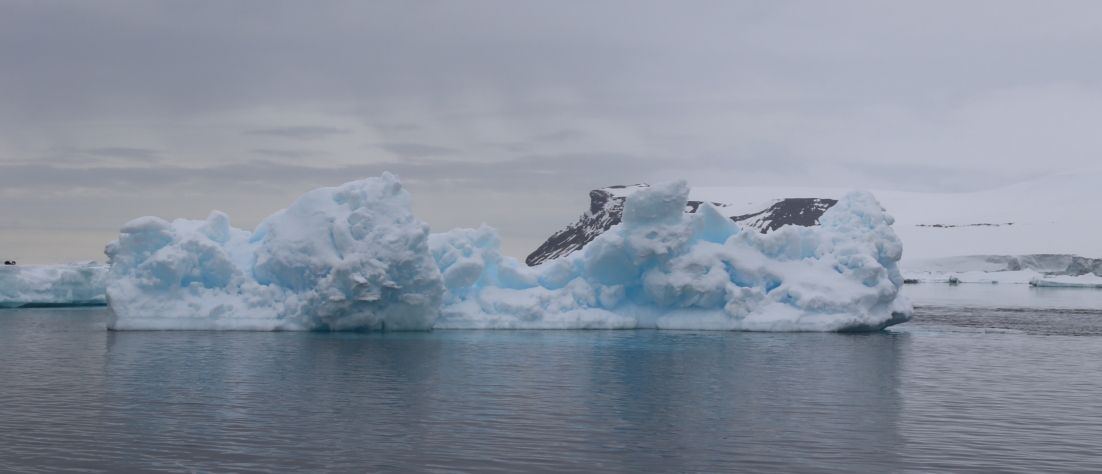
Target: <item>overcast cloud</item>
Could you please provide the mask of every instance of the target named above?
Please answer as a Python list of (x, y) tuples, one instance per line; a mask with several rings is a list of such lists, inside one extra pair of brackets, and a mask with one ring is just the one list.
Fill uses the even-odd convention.
[(810, 185), (929, 191), (972, 191), (1098, 164), (1102, 137), (1102, 1), (732, 2), (473, 2), (51, 2), (0, 2), (0, 254), (29, 264), (97, 258), (124, 222), (142, 215), (203, 219), (212, 208), (228, 212), (237, 227), (250, 228), (306, 191), (388, 171), (399, 174), (414, 196), (417, 215), (438, 231), (486, 222), (502, 230), (507, 252), (520, 258), (587, 208), (587, 190), (608, 185), (685, 178), (695, 185)]

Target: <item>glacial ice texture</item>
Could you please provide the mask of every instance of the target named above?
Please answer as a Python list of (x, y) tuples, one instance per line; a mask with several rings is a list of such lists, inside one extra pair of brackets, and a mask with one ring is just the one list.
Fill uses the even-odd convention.
[(95, 262), (84, 262), (59, 265), (0, 265), (0, 307), (43, 306), (68, 306), (101, 305), (106, 303), (104, 290), (109, 267)]
[(902, 245), (891, 228), (893, 220), (869, 192), (851, 192), (820, 217), (820, 227), (787, 226), (768, 234), (745, 231), (705, 203), (696, 214), (684, 214), (689, 189), (684, 180), (656, 185), (631, 195), (625, 202), (623, 221), (589, 243), (582, 251), (529, 268), (501, 254), (500, 240), (493, 228), (459, 229), (430, 236), (430, 246), (447, 288), (436, 329), (491, 329), (648, 328), (699, 330), (803, 331), (851, 331), (874, 330), (909, 320), (914, 308), (900, 292), (903, 279), (896, 265), (902, 254)]
[(155, 217), (141, 217), (124, 225), (119, 240), (109, 243), (105, 251), (112, 263), (106, 289), (109, 312), (108, 328), (118, 330), (157, 329), (292, 330), (429, 330), (435, 324), (443, 292), (442, 277), (428, 249), (429, 227), (412, 215), (412, 198), (393, 175), (384, 172), (383, 176), (312, 191), (263, 221), (253, 233), (231, 227), (227, 215), (214, 210), (205, 221), (177, 219), (171, 223)]

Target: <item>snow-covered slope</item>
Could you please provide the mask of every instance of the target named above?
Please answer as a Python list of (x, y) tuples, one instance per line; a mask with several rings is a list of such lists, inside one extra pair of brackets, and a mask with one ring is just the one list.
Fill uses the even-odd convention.
[(526, 258), (526, 263), (530, 266), (534, 266), (549, 260), (561, 257), (580, 249), (613, 226), (621, 222), (624, 202), (627, 195), (636, 188), (647, 185), (636, 185), (632, 186), (617, 186), (590, 191), (591, 204), (589, 210), (582, 214), (578, 221), (571, 224), (566, 228), (554, 234), (538, 248)]
[[(944, 257), (979, 255), (995, 255), (1014, 256), (1036, 254), (1063, 254), (1102, 258), (1102, 240), (1098, 236), (1102, 231), (1102, 166), (1090, 169), (1051, 175), (996, 189), (966, 193), (927, 193), (873, 190), (873, 194), (896, 220), (893, 228), (905, 245), (902, 268), (916, 261)], [(833, 188), (734, 187), (701, 187), (693, 189), (690, 199), (724, 202), (749, 206), (774, 199), (807, 197), (838, 198), (849, 190)]]
[(93, 262), (82, 262), (62, 265), (8, 265), (0, 266), (0, 307), (42, 306), (75, 305), (73, 306), (106, 304), (104, 289), (109, 266)]

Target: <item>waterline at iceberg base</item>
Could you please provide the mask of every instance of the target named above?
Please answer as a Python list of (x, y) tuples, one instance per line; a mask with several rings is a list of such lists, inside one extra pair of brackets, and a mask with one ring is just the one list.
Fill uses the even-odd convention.
[(498, 232), (489, 226), (433, 234), (412, 214), (412, 198), (395, 176), (385, 172), (382, 176), (315, 190), (265, 220), (252, 232), (231, 228), (228, 216), (215, 210), (205, 222), (142, 217), (123, 226), (120, 238), (107, 246), (111, 267), (107, 285), (109, 329), (322, 330), (537, 329), (624, 329), (637, 328), (774, 331), (868, 331), (910, 320), (913, 305), (899, 292), (904, 281), (896, 265), (903, 247), (891, 228), (892, 219), (869, 192), (851, 192), (820, 217), (820, 226), (782, 228), (768, 234), (743, 230), (706, 203), (696, 214), (684, 213), (690, 187), (683, 181), (663, 183), (636, 192), (625, 200), (623, 221), (579, 251), (532, 268), (502, 254)]

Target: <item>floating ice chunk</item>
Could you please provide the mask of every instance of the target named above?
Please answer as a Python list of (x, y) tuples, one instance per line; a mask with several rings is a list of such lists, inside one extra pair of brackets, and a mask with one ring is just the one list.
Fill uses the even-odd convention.
[(0, 265), (0, 307), (18, 307), (32, 305), (67, 306), (106, 305), (104, 289), (109, 267), (93, 261), (58, 265)]
[(1077, 288), (1102, 288), (1102, 277), (1091, 274), (1075, 276), (1064, 275), (1054, 276), (1037, 277), (1030, 280), (1029, 285), (1037, 287), (1054, 287)]
[(110, 243), (105, 250), (112, 264), (106, 290), (110, 312), (109, 329), (340, 330), (430, 330), (435, 322), (443, 291), (442, 277), (428, 249), (428, 226), (412, 216), (412, 199), (395, 176), (385, 172), (382, 177), (347, 183), (339, 187), (314, 190), (262, 222), (254, 233), (232, 228), (227, 215), (214, 210), (204, 222), (178, 219), (170, 223), (155, 217), (138, 218), (123, 226), (119, 240)]
[[(903, 279), (896, 265), (903, 248), (890, 226), (893, 220), (869, 192), (851, 192), (821, 217), (819, 227), (785, 227), (771, 233), (746, 232), (704, 205), (701, 213), (684, 214), (689, 186), (681, 180), (639, 189), (625, 200), (623, 222), (593, 240), (583, 250), (529, 269), (501, 254), (500, 241), (492, 228), (460, 229), (430, 237), (432, 252), (444, 274), (447, 291), (436, 328), (642, 328), (780, 331), (845, 331), (874, 330), (907, 321), (914, 312), (911, 303), (899, 292)], [(448, 279), (449, 271), (462, 276)]]

